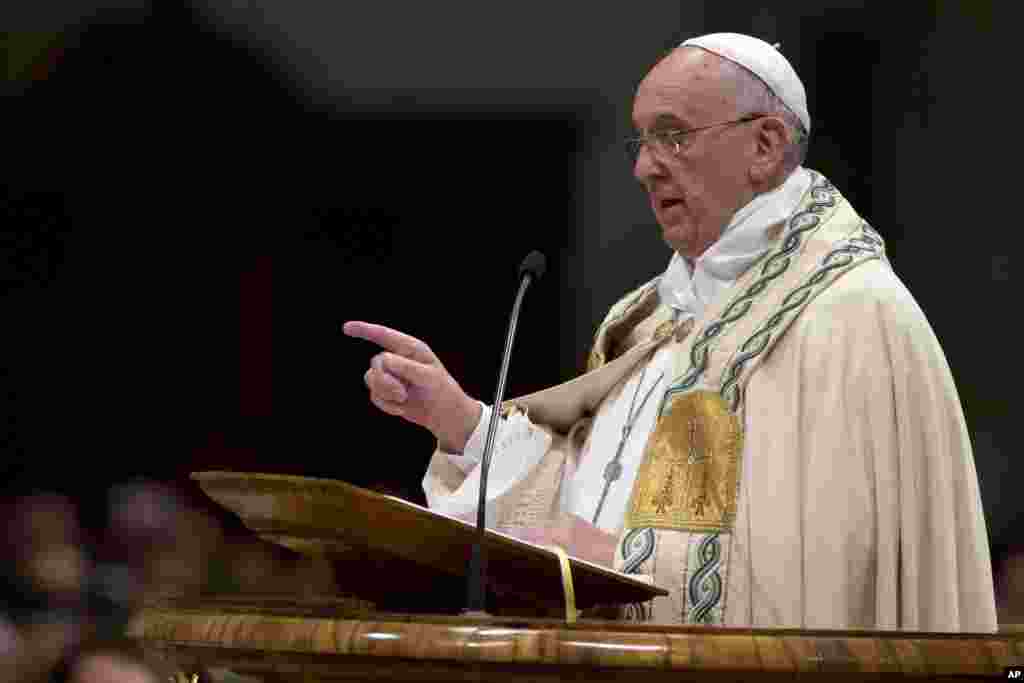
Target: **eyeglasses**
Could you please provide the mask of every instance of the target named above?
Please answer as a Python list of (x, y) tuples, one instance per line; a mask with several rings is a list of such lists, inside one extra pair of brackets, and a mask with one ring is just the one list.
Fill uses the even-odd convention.
[(738, 119), (690, 129), (665, 129), (642, 133), (640, 136), (626, 139), (625, 145), (629, 161), (634, 165), (641, 149), (644, 145), (651, 145), (651, 149), (666, 155), (678, 155), (682, 147), (683, 140), (688, 135), (720, 126), (740, 124), (767, 117), (758, 113)]

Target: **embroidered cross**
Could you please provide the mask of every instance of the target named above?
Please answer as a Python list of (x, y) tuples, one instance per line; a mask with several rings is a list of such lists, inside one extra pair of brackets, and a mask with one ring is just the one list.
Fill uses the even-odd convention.
[(703, 432), (699, 428), (696, 418), (691, 417), (688, 422), (688, 427), (689, 445), (687, 463), (691, 465), (699, 464), (710, 458), (703, 437)]
[(701, 479), (699, 492), (692, 501), (691, 505), (694, 515), (699, 517), (703, 516), (705, 507), (707, 503), (707, 490), (708, 472), (707, 461), (711, 459), (713, 455), (704, 438), (704, 432), (700, 429), (696, 418), (691, 417), (688, 422), (689, 445), (687, 463), (691, 465), (704, 465), (701, 469)]

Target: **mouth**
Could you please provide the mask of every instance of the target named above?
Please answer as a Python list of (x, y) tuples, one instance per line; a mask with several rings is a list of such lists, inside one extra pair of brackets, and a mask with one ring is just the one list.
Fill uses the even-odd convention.
[(685, 203), (683, 199), (679, 197), (662, 197), (658, 198), (652, 197), (653, 208), (656, 214), (661, 215), (673, 213), (676, 208), (684, 205)]

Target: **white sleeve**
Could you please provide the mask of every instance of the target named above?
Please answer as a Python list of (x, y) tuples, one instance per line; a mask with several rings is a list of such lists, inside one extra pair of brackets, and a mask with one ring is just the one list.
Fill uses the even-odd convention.
[[(451, 462), (468, 475), (480, 461), (484, 450), (487, 431), (491, 414), (490, 406), (478, 401), (481, 407), (480, 417), (466, 444), (462, 454), (451, 454), (444, 451), (439, 451), (449, 458)], [(500, 422), (496, 436), (500, 435), (502, 425)]]
[[(525, 414), (517, 412), (499, 421), (495, 438), (495, 445), (488, 475), (487, 498), (489, 503), (502, 496), (517, 483), (523, 480), (542, 459), (551, 446), (552, 436), (540, 427), (531, 423)], [(461, 455), (437, 451), (465, 474), (465, 479), (451, 493), (443, 493), (424, 480), (424, 487), (429, 507), (447, 515), (466, 518), (475, 516), (479, 492), (480, 471), (477, 466), (482, 458), (491, 411), (490, 407), (483, 404), (480, 419)], [(489, 504), (488, 517), (489, 526), (493, 515)]]

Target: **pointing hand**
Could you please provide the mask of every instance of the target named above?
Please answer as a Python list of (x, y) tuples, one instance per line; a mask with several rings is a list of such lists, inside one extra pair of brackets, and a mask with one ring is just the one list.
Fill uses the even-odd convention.
[(448, 452), (461, 453), (480, 418), (481, 409), (479, 404), (465, 393), (428, 346), (421, 340), (385, 326), (350, 320), (343, 325), (343, 331), (346, 335), (370, 341), (385, 349), (374, 357), (364, 377), (373, 404), (386, 413), (399, 416), (430, 431), (438, 439), (440, 448)]

